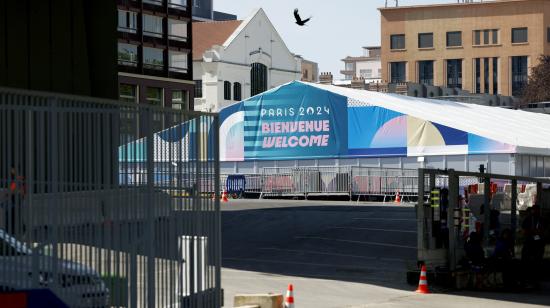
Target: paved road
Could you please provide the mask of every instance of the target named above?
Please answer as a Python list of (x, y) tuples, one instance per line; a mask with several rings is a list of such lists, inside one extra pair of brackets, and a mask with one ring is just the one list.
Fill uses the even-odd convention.
[(524, 307), (528, 304), (541, 304), (550, 305), (550, 298), (534, 294), (507, 297), (505, 303), (497, 300), (504, 295), (484, 293), (467, 293), (430, 295), (422, 297), (413, 293), (414, 287), (406, 284), (405, 273), (408, 267), (414, 267), (416, 260), (416, 224), (413, 206), (385, 204), (314, 201), (248, 200), (231, 201), (223, 205), (222, 221), (223, 235), (223, 269), (222, 282), (225, 293), (226, 307), (231, 307), (233, 295), (237, 293), (284, 293), (287, 283), (294, 283), (297, 307), (441, 307), (442, 302), (449, 307)]

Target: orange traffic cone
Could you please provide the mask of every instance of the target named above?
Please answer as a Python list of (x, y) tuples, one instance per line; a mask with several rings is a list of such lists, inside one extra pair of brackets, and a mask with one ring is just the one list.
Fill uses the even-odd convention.
[(424, 265), (422, 265), (421, 270), (418, 288), (417, 287), (416, 293), (427, 294), (429, 294), (430, 293), (428, 289), (427, 274), (426, 266)]
[(222, 193), (221, 199), (223, 199), (220, 201), (224, 202), (228, 202), (228, 198), (227, 191), (224, 189)]
[(395, 200), (394, 202), (398, 204), (401, 203), (401, 197), (399, 191), (397, 191), (396, 194)]
[(294, 301), (293, 290), (293, 286), (294, 285), (290, 284), (288, 286), (286, 297), (285, 296), (284, 308), (294, 308)]

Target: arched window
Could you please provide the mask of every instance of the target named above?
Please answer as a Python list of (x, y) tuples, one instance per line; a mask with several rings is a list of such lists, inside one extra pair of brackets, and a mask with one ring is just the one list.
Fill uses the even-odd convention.
[(228, 81), (224, 81), (224, 100), (231, 100), (231, 83)]
[(251, 96), (253, 96), (263, 92), (267, 90), (267, 66), (260, 63), (253, 63), (251, 70)]
[(240, 101), (242, 99), (241, 92), (241, 84), (237, 82), (233, 84), (233, 92), (234, 100), (236, 101)]

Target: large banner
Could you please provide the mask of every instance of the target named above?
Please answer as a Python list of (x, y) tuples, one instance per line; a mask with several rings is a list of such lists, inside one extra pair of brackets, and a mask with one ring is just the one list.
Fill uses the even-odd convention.
[(292, 83), (228, 108), (221, 112), (222, 125), (220, 132), (220, 137), (222, 145), (221, 159), (237, 161), (252, 159), (289, 159), (339, 157), (347, 154), (347, 98), (343, 96), (298, 83)]
[[(293, 82), (223, 109), (220, 113), (220, 160), (225, 161), (307, 159), (400, 156), (457, 155), (489, 153), (515, 153), (516, 146), (488, 139), (474, 134), (374, 105), (370, 102), (360, 101), (300, 82)], [(388, 95), (386, 99), (393, 99)]]

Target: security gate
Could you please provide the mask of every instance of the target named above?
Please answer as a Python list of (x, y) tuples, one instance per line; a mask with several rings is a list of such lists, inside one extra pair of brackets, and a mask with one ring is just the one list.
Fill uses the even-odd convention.
[(212, 200), (211, 191), (219, 195), (218, 115), (183, 111), (142, 104), (128, 104), (92, 98), (56, 95), (0, 88), (0, 287), (2, 291), (48, 289), (70, 307), (221, 307), (220, 270), (220, 220), (219, 197)]

